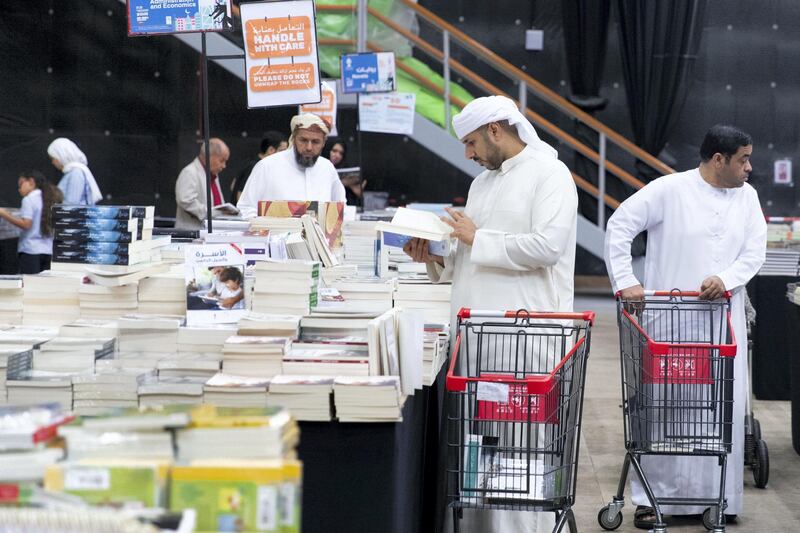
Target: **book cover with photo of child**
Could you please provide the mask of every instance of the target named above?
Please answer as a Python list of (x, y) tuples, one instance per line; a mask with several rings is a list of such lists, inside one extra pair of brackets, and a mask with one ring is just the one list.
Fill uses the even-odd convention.
[(185, 247), (186, 317), (187, 325), (198, 325), (216, 323), (236, 323), (247, 311), (244, 286), (245, 266), (246, 261), (242, 249), (233, 243), (217, 244), (190, 245)]

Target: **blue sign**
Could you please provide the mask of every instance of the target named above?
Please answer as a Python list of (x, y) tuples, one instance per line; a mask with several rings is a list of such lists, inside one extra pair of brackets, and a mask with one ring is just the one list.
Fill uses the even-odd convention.
[(209, 31), (220, 31), (234, 28), (231, 16), (231, 0), (127, 0), (128, 16), (128, 35), (164, 34)]
[(341, 67), (342, 85), (344, 93), (358, 93), (391, 92), (396, 89), (395, 61), (394, 52), (380, 52), (378, 53), (345, 54), (341, 55)]

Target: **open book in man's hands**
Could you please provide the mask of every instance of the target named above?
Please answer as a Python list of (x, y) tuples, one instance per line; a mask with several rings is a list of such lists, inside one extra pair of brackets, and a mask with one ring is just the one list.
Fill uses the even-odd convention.
[(453, 230), (450, 226), (443, 222), (436, 214), (426, 211), (404, 208), (398, 208), (398, 209), (391, 222), (379, 222), (375, 225), (377, 230), (396, 234), (425, 239), (437, 242), (447, 240)]

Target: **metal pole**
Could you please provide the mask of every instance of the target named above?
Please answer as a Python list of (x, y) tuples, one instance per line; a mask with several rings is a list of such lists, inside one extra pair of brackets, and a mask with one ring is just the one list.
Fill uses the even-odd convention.
[(201, 32), (202, 54), (202, 66), (201, 71), (203, 118), (204, 154), (204, 165), (206, 176), (207, 212), (207, 231), (212, 234), (212, 205), (211, 182), (210, 157), (210, 120), (209, 109), (208, 86), (208, 63), (206, 43), (206, 32)]
[(519, 79), (519, 106), (520, 112), (524, 114), (527, 107), (527, 87), (526, 83)]
[(368, 0), (358, 0), (357, 7), (357, 52), (362, 53), (367, 51), (366, 41), (367, 43), (368, 13)]
[(449, 131), (451, 120), (450, 85), (450, 67), (449, 63), (450, 57), (450, 38), (448, 30), (443, 30), (443, 67), (444, 89), (445, 119), (445, 130)]
[(605, 202), (606, 180), (606, 149), (607, 145), (606, 140), (606, 136), (603, 132), (599, 132), (599, 151), (598, 174), (598, 208), (597, 225), (603, 230), (605, 226)]

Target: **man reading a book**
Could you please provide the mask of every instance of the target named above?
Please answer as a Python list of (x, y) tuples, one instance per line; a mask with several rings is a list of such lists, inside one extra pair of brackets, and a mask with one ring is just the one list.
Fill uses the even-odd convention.
[(290, 149), (266, 157), (256, 164), (245, 186), (237, 205), (243, 218), (251, 218), (257, 215), (259, 201), (300, 201), (345, 202), (345, 190), (332, 163), (321, 155), (330, 128), (319, 116), (309, 113), (294, 116), (291, 121)]
[[(403, 249), (416, 261), (426, 263), (429, 277), (434, 282), (452, 281), (452, 317), (461, 307), (492, 310), (572, 311), (577, 217), (577, 191), (569, 170), (557, 157), (556, 150), (541, 140), (528, 120), (521, 114), (512, 100), (502, 96), (491, 96), (473, 100), (453, 120), (454, 129), (465, 148), (465, 156), (486, 168), (473, 182), (463, 212), (448, 209), (449, 217), (442, 218), (452, 229), (451, 238), (458, 239), (456, 250), (446, 257), (431, 255), (426, 240), (412, 239)], [(464, 513), (463, 531), (528, 532), (553, 530), (553, 514), (539, 513), (533, 517), (526, 513), (491, 512), (487, 513)]]

